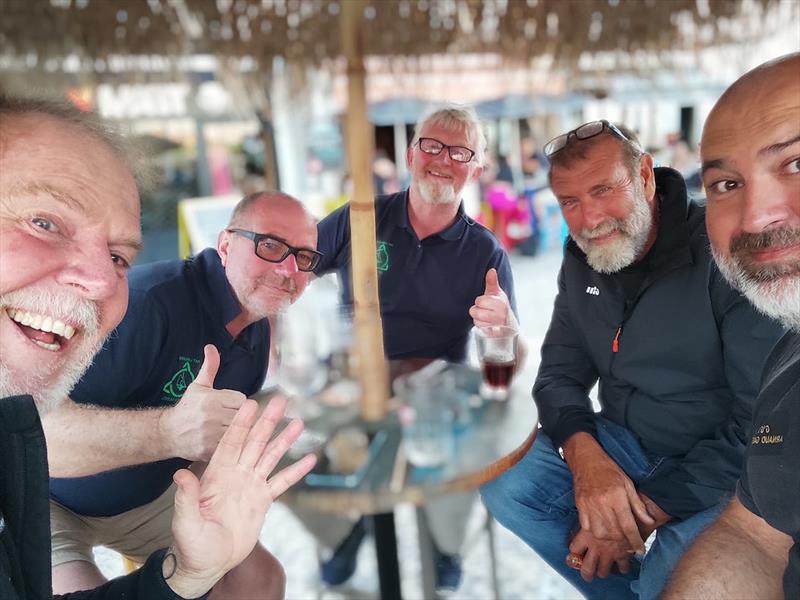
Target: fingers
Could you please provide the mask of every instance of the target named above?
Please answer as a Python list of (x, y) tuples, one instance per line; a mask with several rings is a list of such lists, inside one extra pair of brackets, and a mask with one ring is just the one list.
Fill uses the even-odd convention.
[(627, 491), (629, 501), (634, 512), (640, 521), (648, 525), (654, 525), (655, 521), (648, 512), (645, 504), (640, 497), (635, 488), (632, 486), (626, 486), (626, 493)]
[(276, 396), (270, 400), (259, 419), (249, 432), (244, 448), (239, 458), (239, 464), (248, 468), (253, 468), (259, 461), (277, 425), (281, 420), (285, 412), (287, 401), (284, 396)]
[(626, 557), (627, 558), (616, 559), (615, 563), (620, 573), (625, 574), (630, 571), (630, 559)]
[(615, 511), (617, 515), (618, 520), (621, 531), (633, 550), (640, 552), (644, 552), (644, 544), (634, 517), (627, 506), (623, 508)]
[(585, 581), (590, 582), (593, 580), (597, 569), (597, 564), (598, 558), (596, 552), (591, 548), (583, 557), (582, 564), (580, 568), (581, 576)]
[(575, 536), (569, 545), (569, 549), (570, 553), (579, 556), (583, 556), (588, 549), (589, 546), (588, 541), (588, 537), (583, 530)]
[(221, 405), (225, 408), (234, 410), (238, 410), (244, 403), (247, 398), (243, 393), (232, 390), (218, 390)]
[(486, 272), (485, 281), (485, 288), (484, 295), (495, 295), (502, 292), (502, 290), (499, 284), (498, 277), (496, 269), (492, 268)]
[(244, 445), (256, 417), (258, 406), (254, 400), (246, 400), (233, 419), (223, 435), (209, 462), (209, 470), (213, 468), (222, 468), (235, 465), (238, 461)]
[(256, 466), (257, 475), (262, 479), (266, 479), (284, 455), (301, 434), (303, 430), (303, 422), (299, 419), (292, 419), (281, 432), (264, 450)]
[(315, 455), (309, 454), (293, 464), (279, 472), (268, 481), (272, 492), (273, 499), (277, 498), (284, 492), (308, 474), (315, 465), (317, 460)]
[(194, 382), (207, 387), (213, 387), (214, 381), (219, 367), (220, 359), (219, 353), (214, 345), (209, 344), (204, 347), (204, 360), (200, 370)]
[(173, 480), (177, 486), (174, 501), (174, 511), (173, 524), (187, 521), (192, 523), (201, 518), (199, 507), (200, 485), (199, 481), (195, 475), (187, 469), (180, 469), (173, 476)]

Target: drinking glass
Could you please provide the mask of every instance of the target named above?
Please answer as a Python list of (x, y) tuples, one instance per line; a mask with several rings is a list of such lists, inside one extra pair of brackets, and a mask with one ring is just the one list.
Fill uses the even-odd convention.
[(278, 371), (277, 376), (279, 385), (290, 397), (289, 411), (305, 419), (317, 417), (322, 412), (313, 398), (324, 386), (327, 381), (327, 371), (324, 356), (321, 356), (320, 333), (320, 325), (316, 319), (302, 311), (290, 307), (277, 319), (277, 335), (273, 337), (273, 342), (277, 342)]
[(480, 395), (493, 400), (507, 400), (509, 395), (509, 386), (516, 367), (518, 338), (518, 333), (515, 328), (507, 326), (491, 326), (480, 328), (476, 328), (475, 333), (478, 355), (481, 365), (483, 380)]
[(442, 372), (429, 377), (419, 372), (399, 377), (394, 382), (395, 393), (404, 401), (399, 414), (403, 432), (404, 447), (409, 462), (420, 467), (438, 467), (445, 463), (452, 456), (454, 442), (452, 398), (454, 394), (454, 381), (452, 373)]

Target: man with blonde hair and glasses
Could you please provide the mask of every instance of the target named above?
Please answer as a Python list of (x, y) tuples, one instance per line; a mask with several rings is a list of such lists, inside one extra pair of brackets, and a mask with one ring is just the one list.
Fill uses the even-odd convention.
[[(517, 465), (481, 490), (493, 516), (527, 542), (546, 562), (589, 598), (656, 598), (688, 543), (717, 516), (733, 491), (740, 469), (763, 361), (782, 331), (778, 325), (757, 313), (723, 278), (711, 259), (704, 223), (704, 208), (689, 201), (681, 174), (669, 168), (656, 168), (628, 127), (594, 120), (554, 139), (544, 147), (551, 164), (549, 178), (571, 234), (565, 248), (551, 323), (542, 348), (542, 359), (533, 391), (542, 427), (531, 450)], [(589, 392), (597, 384), (600, 413), (594, 411)], [(655, 540), (645, 554), (645, 541), (655, 531)]]
[[(405, 158), (412, 179), (408, 190), (375, 198), (378, 282), (384, 333), (384, 347), (388, 359), (425, 358), (462, 362), (466, 359), (467, 344), (472, 326), (507, 325), (517, 327), (513, 297), (513, 279), (507, 254), (490, 231), (466, 215), (460, 196), (466, 185), (479, 178), (485, 163), (486, 141), (480, 121), (472, 108), (453, 104), (432, 111), (419, 122)], [(453, 589), (459, 586), (461, 575), (459, 552), (464, 539), (466, 521), (474, 502), (474, 494), (466, 493), (431, 501), (425, 508), (435, 547), (436, 587)], [(345, 582), (355, 570), (357, 552), (366, 530), (360, 520), (352, 530), (352, 521), (316, 518), (312, 515), (301, 515), (311, 530), (334, 553), (322, 566), (322, 578), (331, 585)], [(324, 256), (315, 272), (320, 275), (336, 271), (342, 285), (342, 305), (352, 305), (350, 230), (350, 205), (345, 205), (319, 222), (319, 248)]]
[[(258, 192), (243, 198), (235, 208), (228, 227), (219, 234), (217, 247), (206, 249), (189, 259), (158, 262), (131, 268), (128, 285), (130, 298), (127, 314), (65, 403), (43, 419), (50, 455), (53, 584), (58, 593), (98, 586), (104, 579), (94, 562), (92, 546), (105, 545), (140, 563), (155, 549), (170, 544), (174, 489), (171, 473), (199, 460), (198, 469), (208, 460), (239, 407), (263, 386), (270, 355), (270, 319), (302, 293), (321, 255), (316, 251), (316, 222), (299, 201), (279, 192)], [(278, 561), (259, 544), (248, 557), (218, 584), (211, 597), (251, 600), (281, 598), (286, 578)]]

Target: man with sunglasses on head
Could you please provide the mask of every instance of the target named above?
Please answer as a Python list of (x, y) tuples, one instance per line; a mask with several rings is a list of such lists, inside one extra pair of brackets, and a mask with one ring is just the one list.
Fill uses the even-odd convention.
[[(533, 393), (542, 427), (529, 453), (514, 467), (482, 489), (485, 502), (496, 519), (518, 535), (582, 593), (591, 598), (656, 598), (687, 545), (717, 516), (733, 492), (749, 434), (750, 420), (764, 360), (783, 329), (757, 312), (726, 281), (712, 261), (704, 221), (704, 208), (689, 201), (681, 174), (669, 168), (656, 168), (627, 127), (595, 120), (554, 139), (544, 149), (550, 161), (549, 180), (570, 231), (558, 280), (558, 293)], [(594, 412), (589, 392), (597, 384), (600, 413)], [(644, 542), (655, 531), (655, 540), (646, 552)]]
[[(425, 358), (464, 362), (472, 326), (517, 325), (513, 304), (513, 280), (508, 256), (490, 231), (466, 215), (460, 195), (467, 184), (478, 179), (485, 163), (486, 140), (479, 119), (472, 108), (450, 105), (430, 112), (418, 125), (405, 157), (412, 180), (409, 189), (395, 194), (378, 196), (375, 201), (378, 280), (385, 350), (388, 359)], [(475, 499), (473, 492), (433, 500), (425, 508), (434, 543), (436, 584), (439, 589), (458, 588), (462, 573), (459, 552), (464, 540), (466, 523)], [(341, 584), (354, 574), (357, 552), (366, 530), (360, 519), (353, 528), (352, 521), (298, 513), (310, 530), (334, 554), (322, 564), (322, 579), (329, 584)], [(337, 272), (342, 286), (342, 305), (352, 305), (350, 227), (350, 205), (344, 205), (319, 223), (319, 247), (324, 256), (315, 272), (319, 275)]]
[[(186, 260), (165, 261), (132, 268), (129, 275), (129, 306), (124, 318), (70, 396), (72, 400), (43, 418), (50, 459), (53, 585), (57, 594), (94, 587), (105, 581), (93, 560), (92, 546), (105, 545), (140, 563), (154, 550), (171, 544), (170, 524), (175, 490), (171, 476), (177, 469), (208, 460), (240, 406), (263, 386), (270, 354), (270, 319), (302, 294), (321, 255), (316, 250), (316, 222), (299, 201), (276, 191), (250, 194), (236, 205), (228, 227), (219, 234), (217, 246)], [(259, 544), (246, 560), (217, 585), (211, 596), (245, 600), (282, 598), (286, 581), (280, 564)]]

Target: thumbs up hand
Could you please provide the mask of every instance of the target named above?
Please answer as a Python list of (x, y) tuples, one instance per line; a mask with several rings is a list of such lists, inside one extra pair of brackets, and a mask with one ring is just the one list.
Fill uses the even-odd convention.
[(196, 377), (188, 387), (178, 403), (163, 413), (159, 423), (158, 442), (164, 445), (170, 455), (193, 461), (199, 460), (206, 461), (210, 458), (227, 428), (246, 399), (245, 395), (237, 391), (222, 389), (214, 389), (213, 384), (219, 367), (220, 359), (219, 353), (215, 346), (209, 344), (204, 347), (204, 361)]
[(489, 326), (504, 325), (517, 327), (516, 319), (512, 310), (507, 296), (500, 286), (496, 269), (492, 268), (487, 271), (485, 278), (485, 288), (483, 294), (477, 297), (469, 312), (475, 326), (480, 328)]

